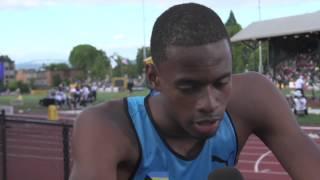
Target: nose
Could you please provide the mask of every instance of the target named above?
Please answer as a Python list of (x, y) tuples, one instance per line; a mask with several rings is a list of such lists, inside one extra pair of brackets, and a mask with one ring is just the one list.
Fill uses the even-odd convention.
[(216, 91), (212, 86), (207, 86), (209, 87), (206, 87), (201, 97), (199, 97), (198, 102), (198, 110), (203, 113), (208, 114), (214, 112), (219, 106), (218, 97), (217, 99), (218, 95), (217, 89)]

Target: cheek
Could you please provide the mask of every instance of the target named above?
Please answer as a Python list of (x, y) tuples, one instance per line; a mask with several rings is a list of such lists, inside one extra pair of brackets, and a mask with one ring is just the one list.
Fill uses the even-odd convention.
[(183, 114), (179, 116), (190, 116), (195, 111), (198, 98), (194, 96), (188, 95), (183, 95), (180, 93), (176, 93), (175, 97), (175, 100), (177, 111), (184, 113)]
[(182, 111), (186, 112), (191, 110), (196, 101), (194, 100), (196, 99), (188, 97), (184, 96), (180, 95), (182, 94), (175, 93), (174, 96), (171, 97), (171, 104), (172, 108), (176, 109), (176, 111)]
[(196, 101), (191, 98), (188, 98), (179, 94), (172, 93), (173, 96), (169, 97), (170, 99), (168, 102), (167, 107), (168, 111), (170, 111), (172, 115), (173, 116), (177, 119), (190, 119), (193, 115), (195, 104)]
[(232, 87), (232, 84), (231, 83), (227, 85), (222, 89), (221, 94), (222, 94), (221, 98), (222, 97), (221, 101), (225, 102), (222, 104), (227, 104), (229, 99), (230, 99)]

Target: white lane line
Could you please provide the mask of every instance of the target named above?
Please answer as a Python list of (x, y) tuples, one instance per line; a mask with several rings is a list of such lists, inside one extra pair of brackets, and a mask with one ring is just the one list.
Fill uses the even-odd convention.
[(261, 155), (261, 153), (247, 152), (249, 153), (245, 152), (243, 152), (240, 154), (240, 158), (246, 156), (256, 156), (260, 157)]
[(54, 145), (60, 145), (63, 143), (59, 142), (51, 142), (47, 141), (35, 140), (29, 140), (27, 141), (15, 139), (8, 139), (7, 142), (10, 143), (8, 142), (15, 143), (24, 143), (33, 144), (33, 143), (37, 144), (41, 144)]
[[(240, 163), (247, 164), (253, 164), (257, 161), (251, 160), (239, 160), (238, 163), (239, 165)], [(262, 162), (261, 163), (261, 164), (276, 165), (280, 165), (280, 163), (276, 161), (264, 161)]]
[(26, 146), (13, 145), (9, 145), (8, 147), (7, 145), (7, 148), (13, 151), (14, 150), (31, 150), (36, 151), (34, 150), (38, 151), (36, 150), (41, 151), (45, 151), (58, 152), (62, 152), (63, 150), (63, 148), (61, 147), (55, 147), (51, 148), (53, 147), (48, 148), (42, 147)]
[[(288, 173), (287, 172), (279, 171), (270, 171), (268, 172), (259, 172), (259, 173), (271, 175), (283, 175), (288, 176)], [(257, 173), (251, 170), (244, 169), (240, 169), (240, 172), (243, 173), (251, 173), (249, 174), (253, 173)]]
[[(32, 159), (47, 160), (63, 160), (63, 157), (52, 157), (46, 156), (30, 155), (25, 155), (10, 153), (7, 154), (8, 157), (21, 158)], [(1, 151), (0, 154), (1, 155), (2, 155)]]
[(320, 127), (304, 126), (300, 127), (305, 130), (320, 130)]
[(267, 156), (272, 153), (270, 152), (272, 151), (267, 151), (267, 152), (263, 154), (259, 157), (255, 163), (254, 168), (254, 172), (259, 173), (260, 172), (259, 169), (259, 165), (262, 160)]
[(262, 146), (245, 146), (242, 151), (253, 149), (256, 150), (266, 150), (269, 149), (265, 146), (261, 147)]
[(62, 132), (61, 135), (51, 135), (35, 134), (31, 134), (19, 132), (8, 132), (7, 135), (8, 139), (10, 137), (16, 137), (31, 138), (45, 139), (46, 141), (46, 139), (51, 140), (51, 139), (54, 140), (61, 140), (62, 138)]

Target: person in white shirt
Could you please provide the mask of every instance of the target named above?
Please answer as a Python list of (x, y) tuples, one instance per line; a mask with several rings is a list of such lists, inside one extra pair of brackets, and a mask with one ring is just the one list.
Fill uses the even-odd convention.
[(297, 114), (301, 114), (302, 111), (306, 116), (308, 114), (307, 105), (307, 99), (302, 94), (300, 90), (296, 90), (294, 93), (293, 102), (294, 100), (294, 113)]
[(304, 86), (305, 82), (304, 79), (302, 75), (298, 76), (300, 77), (295, 81), (295, 89), (301, 91), (301, 92), (304, 97), (304, 91), (303, 88), (304, 90)]
[(96, 101), (97, 94), (97, 90), (98, 88), (96, 84), (94, 83), (91, 89), (92, 94), (93, 98), (93, 101)]

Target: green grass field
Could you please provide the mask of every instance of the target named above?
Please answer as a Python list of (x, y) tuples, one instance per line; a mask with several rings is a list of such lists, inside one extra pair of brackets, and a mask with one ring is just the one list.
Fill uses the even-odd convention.
[[(22, 95), (23, 99), (23, 104), (16, 105), (18, 104), (15, 103), (16, 97), (17, 96), (0, 96), (0, 105), (13, 105), (15, 110), (22, 110), (25, 112), (31, 112), (29, 111), (36, 112), (46, 112), (48, 108), (39, 105), (39, 101), (43, 98), (47, 96), (45, 95)], [(132, 92), (134, 93), (130, 94), (128, 92), (110, 93), (98, 93), (97, 96), (97, 101), (93, 104), (96, 104), (112, 100), (119, 99), (123, 98), (127, 96), (143, 96), (147, 95), (148, 91), (147, 89), (143, 91)]]
[(298, 123), (302, 125), (315, 125), (319, 126), (320, 124), (320, 115), (308, 114), (310, 115), (305, 116), (301, 116), (297, 117)]
[[(287, 89), (281, 89), (282, 92), (286, 95), (292, 94), (290, 93), (294, 90), (290, 89), (286, 88)], [(312, 96), (312, 92), (310, 90), (306, 90), (305, 92), (305, 96), (309, 98), (313, 97)], [(315, 91), (315, 95), (316, 97), (320, 97), (320, 91)]]
[[(23, 104), (21, 105), (15, 105), (15, 110), (22, 110), (25, 112), (30, 112), (30, 111), (35, 113), (40, 112), (47, 112), (47, 108), (39, 105), (39, 100), (45, 97), (45, 95), (23, 95)], [(119, 99), (120, 99), (127, 96), (145, 96), (148, 92), (147, 88), (146, 90), (142, 91), (134, 92), (131, 94), (127, 93), (129, 92), (109, 93), (98, 93), (97, 97), (97, 101), (93, 104), (96, 104), (112, 100)], [(297, 119), (300, 124), (307, 125), (320, 125), (320, 115), (311, 115), (313, 114), (306, 116), (301, 116), (297, 117)], [(15, 96), (0, 96), (0, 105), (12, 105), (12, 104), (16, 98)], [(283, 90), (284, 94), (288, 93), (291, 91), (287, 90)]]

